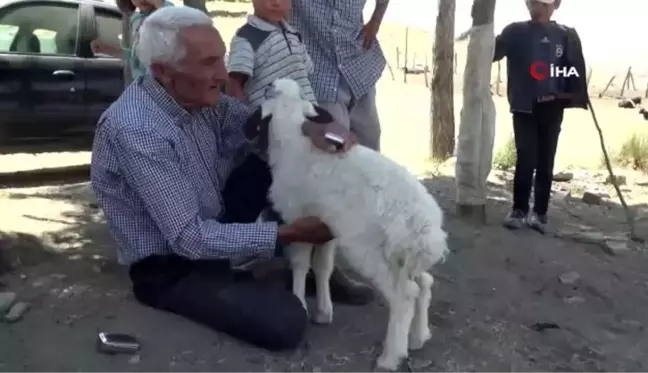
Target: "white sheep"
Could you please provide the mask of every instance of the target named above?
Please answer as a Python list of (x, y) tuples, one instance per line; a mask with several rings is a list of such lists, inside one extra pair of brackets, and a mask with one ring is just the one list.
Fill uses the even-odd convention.
[(293, 291), (307, 309), (305, 299), (305, 286), (307, 273), (312, 265), (316, 283), (317, 311), (313, 318), (316, 323), (330, 324), (333, 314), (329, 283), (334, 264), (335, 248), (339, 248), (340, 257), (370, 283), (387, 301), (390, 313), (382, 354), (377, 361), (377, 369), (396, 370), (408, 355), (408, 349), (420, 349), (431, 336), (428, 324), (428, 315), (433, 277), (425, 271), (443, 259), (447, 252), (446, 234), (442, 228), (443, 214), (435, 200), (415, 177), (403, 167), (374, 151), (359, 145), (344, 154), (329, 154), (318, 149), (302, 134), (301, 125), (307, 117), (317, 121), (318, 115), (331, 116), (301, 98), (299, 84), (289, 79), (279, 79), (272, 84), (275, 96), (262, 103), (260, 115), (269, 120), (268, 137), (269, 162), (273, 177), (270, 198), (285, 221), (290, 222), (301, 216), (316, 216), (329, 226), (336, 239), (314, 250), (307, 244), (294, 244), (286, 248), (286, 254), (293, 271)]

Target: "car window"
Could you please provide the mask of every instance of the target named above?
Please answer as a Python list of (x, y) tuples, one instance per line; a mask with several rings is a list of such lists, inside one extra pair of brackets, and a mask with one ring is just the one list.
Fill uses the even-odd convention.
[(74, 55), (76, 50), (77, 40), (78, 8), (77, 4), (57, 4), (28, 3), (6, 8), (0, 11), (0, 53), (41, 54)]
[[(122, 25), (121, 16), (117, 14), (98, 9), (96, 9), (95, 14), (96, 14), (97, 38), (115, 47), (122, 47)], [(100, 54), (95, 57), (104, 57), (115, 58), (113, 57)]]

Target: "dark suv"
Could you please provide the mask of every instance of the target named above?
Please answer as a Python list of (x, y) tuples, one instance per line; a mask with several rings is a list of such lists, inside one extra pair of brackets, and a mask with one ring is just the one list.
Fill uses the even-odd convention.
[(99, 38), (116, 46), (120, 45), (122, 28), (120, 12), (115, 4), (96, 0), (0, 0), (0, 152), (10, 152), (13, 147), (60, 148), (90, 149), (97, 121), (103, 111), (119, 96), (123, 89), (123, 62), (119, 59), (103, 56), (94, 56), (89, 41)]

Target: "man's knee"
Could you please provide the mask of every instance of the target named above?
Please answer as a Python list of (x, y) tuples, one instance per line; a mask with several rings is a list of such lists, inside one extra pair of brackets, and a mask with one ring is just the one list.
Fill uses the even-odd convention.
[(308, 316), (301, 303), (293, 294), (285, 291), (285, 297), (277, 302), (274, 306), (266, 307), (258, 311), (263, 312), (267, 312), (267, 314), (273, 315), (272, 320), (257, 332), (267, 336), (261, 341), (260, 346), (273, 351), (292, 349), (297, 348), (303, 340), (308, 323)]

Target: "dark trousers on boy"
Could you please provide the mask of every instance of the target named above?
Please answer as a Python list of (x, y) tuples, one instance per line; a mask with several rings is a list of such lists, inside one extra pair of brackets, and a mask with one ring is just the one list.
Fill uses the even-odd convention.
[[(513, 113), (513, 120), (514, 133), (517, 158), (514, 177), (513, 198), (513, 210), (506, 219), (505, 225), (510, 228), (519, 228), (526, 221), (533, 228), (543, 231), (547, 221), (546, 217), (551, 193), (554, 163), (563, 116), (564, 108), (559, 101), (539, 103), (534, 106), (532, 113)], [(532, 185), (534, 192), (534, 202), (533, 211), (529, 215), (529, 202)]]

